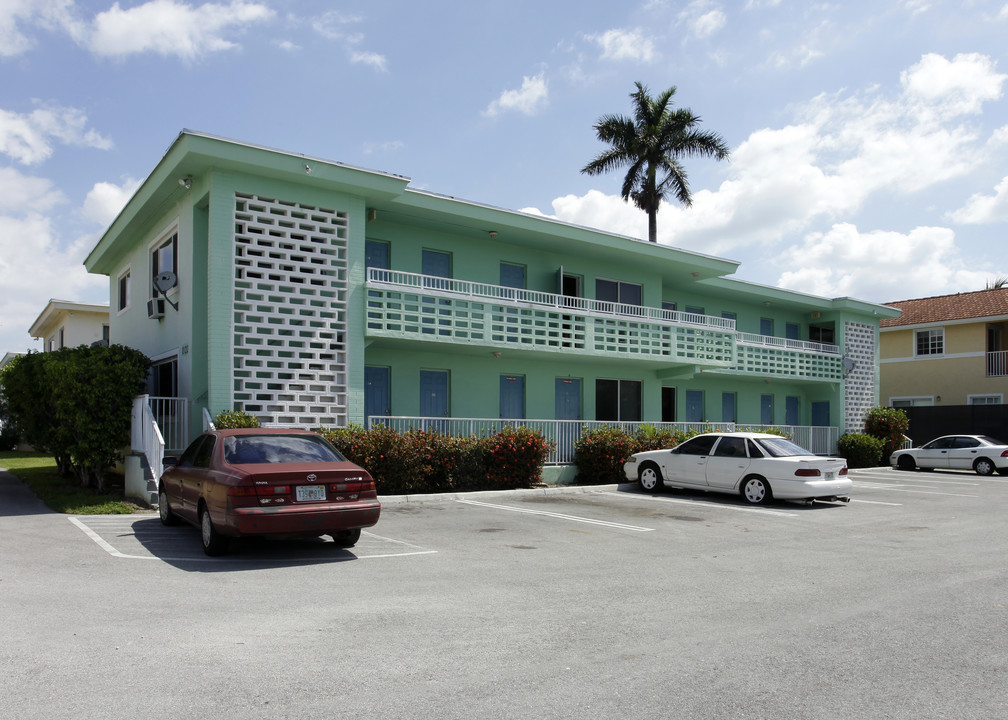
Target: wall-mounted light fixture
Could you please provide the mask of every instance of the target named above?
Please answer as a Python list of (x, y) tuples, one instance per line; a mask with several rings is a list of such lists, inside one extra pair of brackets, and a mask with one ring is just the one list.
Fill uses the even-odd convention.
[(311, 175), (312, 173), (312, 169), (310, 165), (306, 164), (305, 164), (304, 168), (307, 175)]
[(489, 231), (489, 236), (491, 240), (495, 240), (496, 239), (498, 235), (497, 231)]
[(187, 175), (182, 178), (178, 178), (178, 184), (187, 190), (191, 188), (192, 184), (192, 180), (193, 180), (191, 175)]
[(493, 350), (492, 355), (495, 359), (500, 359), (502, 355), (503, 354), (499, 351), (494, 351)]

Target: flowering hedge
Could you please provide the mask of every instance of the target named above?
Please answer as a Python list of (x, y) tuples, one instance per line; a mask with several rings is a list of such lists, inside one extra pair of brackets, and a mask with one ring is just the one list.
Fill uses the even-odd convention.
[(452, 437), (420, 430), (411, 430), (404, 433), (380, 425), (367, 430), (358, 426), (318, 430), (347, 458), (367, 469), (375, 480), (380, 495), (504, 489), (530, 487), (538, 483), (545, 460), (553, 445), (537, 432), (524, 427), (506, 428), (491, 436)]
[(651, 426), (643, 426), (634, 436), (616, 428), (601, 428), (583, 433), (575, 443), (575, 463), (578, 469), (577, 483), (587, 485), (621, 483), (628, 481), (622, 467), (629, 457), (635, 453), (650, 450), (673, 447), (699, 433), (693, 431), (669, 430), (658, 430)]
[(904, 410), (897, 408), (880, 406), (870, 410), (865, 422), (865, 433), (881, 440), (883, 444), (882, 453), (882, 460), (886, 461), (894, 451), (902, 446), (905, 436), (909, 429), (909, 418)]

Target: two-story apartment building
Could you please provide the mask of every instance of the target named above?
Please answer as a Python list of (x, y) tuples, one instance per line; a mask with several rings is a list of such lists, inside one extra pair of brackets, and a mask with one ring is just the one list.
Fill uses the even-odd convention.
[(29, 330), (31, 337), (42, 340), (44, 352), (53, 351), (65, 347), (75, 347), (83, 344), (88, 345), (97, 342), (108, 342), (110, 330), (109, 315), (109, 306), (104, 304), (96, 304), (50, 299)]
[(1008, 287), (895, 302), (888, 304), (902, 311), (899, 317), (882, 319), (880, 337), (880, 395), (883, 403), (895, 406), (1003, 404), (1008, 393), (1008, 352), (1005, 345), (1005, 334), (1008, 327)]
[(153, 358), (152, 394), (187, 399), (191, 427), (198, 427), (200, 412), (242, 408), (272, 425), (318, 427), (403, 417), (439, 420), (437, 427), (465, 433), (483, 420), (739, 423), (860, 429), (863, 416), (878, 400), (878, 321), (898, 314), (890, 308), (847, 298), (829, 299), (734, 280), (735, 262), (410, 188), (408, 178), (186, 131), (182, 132), (84, 262), (88, 270), (110, 277), (112, 341), (136, 347)]

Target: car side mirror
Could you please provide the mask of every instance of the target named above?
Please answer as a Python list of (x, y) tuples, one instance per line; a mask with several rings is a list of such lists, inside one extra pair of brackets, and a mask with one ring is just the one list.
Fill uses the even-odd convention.
[(178, 464), (178, 456), (165, 456), (162, 461), (162, 465), (163, 469), (167, 469), (168, 467), (172, 467)]

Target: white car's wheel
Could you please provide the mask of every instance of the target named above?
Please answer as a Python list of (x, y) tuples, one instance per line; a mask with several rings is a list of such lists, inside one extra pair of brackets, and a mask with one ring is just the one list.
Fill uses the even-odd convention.
[(652, 492), (659, 492), (663, 487), (663, 482), (660, 470), (654, 463), (646, 463), (639, 468), (638, 476), (639, 484), (645, 491)]
[(772, 492), (769, 484), (763, 478), (756, 476), (752, 476), (745, 479), (742, 484), (741, 491), (742, 496), (750, 503), (756, 505), (764, 504), (772, 498)]
[(987, 458), (979, 458), (974, 463), (974, 469), (978, 475), (985, 476), (989, 476), (993, 474), (996, 469), (992, 461)]

